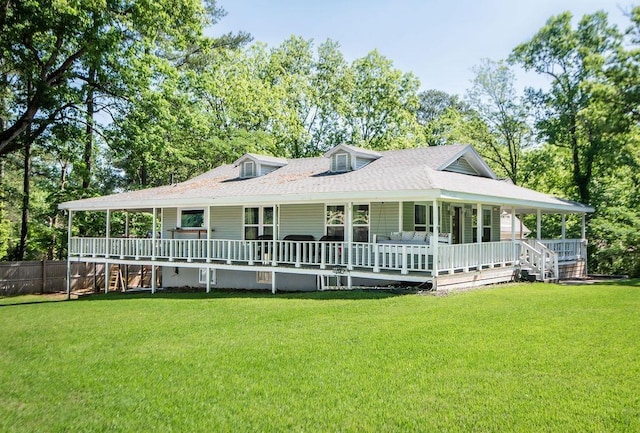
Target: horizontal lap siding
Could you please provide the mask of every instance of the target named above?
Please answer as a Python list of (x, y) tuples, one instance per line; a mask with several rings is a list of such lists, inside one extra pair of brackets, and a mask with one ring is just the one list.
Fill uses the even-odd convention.
[(162, 232), (163, 230), (162, 238), (171, 238), (172, 233), (168, 230), (173, 230), (178, 226), (177, 219), (178, 212), (177, 208), (163, 208), (162, 211)]
[(235, 240), (243, 239), (243, 208), (240, 206), (231, 206), (227, 207), (211, 207), (211, 216), (212, 238), (217, 239), (228, 239)]
[(414, 230), (415, 217), (414, 216), (414, 202), (402, 202), (403, 210), (403, 219), (402, 226), (403, 230), (410, 231)]
[(375, 202), (370, 204), (370, 230), (371, 234), (387, 236), (392, 232), (398, 231), (399, 206), (398, 202), (386, 203)]
[(279, 239), (283, 238), (287, 235), (312, 235), (317, 240), (324, 235), (325, 223), (325, 215), (324, 217), (325, 207), (322, 203), (316, 204), (284, 205), (280, 205), (280, 225), (278, 235)]
[(501, 241), (501, 213), (499, 207), (495, 207), (492, 211), (492, 216), (491, 239), (493, 241)]

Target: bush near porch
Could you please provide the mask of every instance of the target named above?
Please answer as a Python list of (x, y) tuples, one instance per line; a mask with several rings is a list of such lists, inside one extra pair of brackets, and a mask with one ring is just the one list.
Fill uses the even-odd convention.
[(74, 301), (20, 304), (21, 298), (0, 298), (0, 430), (9, 432), (56, 431), (599, 431), (640, 431), (640, 287), (637, 281), (610, 285), (564, 286), (545, 284), (511, 285), (444, 296), (393, 295), (387, 292), (366, 291), (277, 294), (222, 292), (209, 294), (97, 295)]

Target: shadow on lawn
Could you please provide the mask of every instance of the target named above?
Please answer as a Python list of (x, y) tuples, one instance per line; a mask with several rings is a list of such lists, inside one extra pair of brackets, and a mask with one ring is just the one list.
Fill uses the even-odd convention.
[(299, 292), (278, 292), (274, 295), (270, 291), (250, 290), (231, 290), (217, 289), (209, 293), (199, 292), (183, 292), (159, 291), (154, 294), (147, 292), (133, 292), (85, 295), (78, 298), (79, 301), (116, 301), (136, 299), (163, 299), (182, 300), (248, 298), (257, 299), (282, 299), (325, 300), (377, 300), (417, 293), (413, 290), (387, 289), (368, 289)]

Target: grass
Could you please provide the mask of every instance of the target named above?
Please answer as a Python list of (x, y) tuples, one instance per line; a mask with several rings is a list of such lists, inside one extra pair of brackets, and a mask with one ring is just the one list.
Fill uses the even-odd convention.
[(68, 302), (22, 303), (15, 297), (0, 300), (0, 432), (257, 431), (556, 431), (561, 432), (640, 431), (640, 291), (636, 280), (613, 285), (569, 286), (537, 284), (504, 286), (441, 297), (404, 295), (367, 291), (275, 295), (242, 293), (127, 295), (98, 295)]

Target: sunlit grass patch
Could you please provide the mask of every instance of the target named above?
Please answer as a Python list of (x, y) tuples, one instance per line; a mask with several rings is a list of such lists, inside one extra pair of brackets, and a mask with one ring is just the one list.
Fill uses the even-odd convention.
[(231, 292), (188, 294), (97, 295), (74, 301), (0, 307), (0, 431), (574, 431), (640, 431), (640, 292), (631, 286), (563, 286), (544, 284), (527, 284), (467, 292), (445, 297), (406, 295), (369, 291), (278, 294)]

